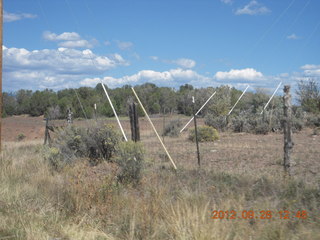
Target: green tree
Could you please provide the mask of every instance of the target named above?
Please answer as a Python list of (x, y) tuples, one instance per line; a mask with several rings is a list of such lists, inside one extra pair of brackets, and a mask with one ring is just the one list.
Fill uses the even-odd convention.
[(186, 84), (181, 86), (180, 87), (178, 93), (177, 109), (180, 114), (191, 115), (192, 113), (192, 104), (191, 106), (192, 100), (192, 96), (194, 96), (194, 89), (192, 85)]
[(17, 114), (17, 102), (15, 97), (11, 94), (4, 92), (3, 95), (3, 114), (4, 116), (8, 115), (11, 116)]
[(54, 90), (45, 89), (44, 91), (37, 91), (31, 96), (30, 101), (30, 110), (29, 114), (32, 116), (37, 116), (44, 115), (49, 107), (54, 107), (58, 105), (58, 99), (56, 93), (52, 91)]
[(17, 114), (30, 114), (30, 110), (31, 108), (30, 103), (32, 95), (33, 94), (31, 90), (27, 90), (21, 89), (16, 94), (16, 98), (18, 106), (17, 107)]
[(320, 111), (320, 87), (318, 82), (317, 82), (313, 79), (309, 79), (305, 81), (301, 80), (298, 84), (298, 88), (296, 92), (297, 96), (298, 96), (298, 100), (302, 107), (305, 111), (315, 113), (319, 113)]

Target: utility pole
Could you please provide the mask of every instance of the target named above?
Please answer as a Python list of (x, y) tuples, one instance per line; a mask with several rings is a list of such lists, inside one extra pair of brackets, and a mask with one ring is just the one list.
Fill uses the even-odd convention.
[(3, 105), (2, 88), (2, 56), (3, 36), (3, 2), (4, 1), (0, 0), (0, 153), (2, 149), (2, 143), (1, 139), (2, 137), (2, 111)]

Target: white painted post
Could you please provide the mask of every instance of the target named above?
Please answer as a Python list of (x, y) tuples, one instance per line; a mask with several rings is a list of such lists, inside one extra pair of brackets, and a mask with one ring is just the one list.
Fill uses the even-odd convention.
[(110, 104), (114, 114), (117, 120), (117, 121), (122, 133), (125, 140), (127, 142), (128, 140), (125, 134), (119, 119), (117, 114), (112, 103), (107, 91), (106, 90), (104, 85), (102, 81), (101, 80), (101, 84), (103, 88), (108, 100)]
[[(216, 93), (215, 91), (202, 106), (195, 114), (196, 117), (204, 107)], [(180, 131), (180, 133), (189, 125), (194, 118), (193, 116), (188, 122)]]
[(238, 99), (232, 108), (227, 115), (228, 117), (230, 115), (233, 110), (240, 100), (245, 93), (249, 87), (249, 84), (244, 91)]
[(131, 88), (141, 107), (144, 113), (147, 117), (148, 120), (160, 142), (166, 153), (168, 157), (173, 165), (174, 169), (177, 169), (176, 165), (170, 155), (161, 139), (156, 129), (149, 116), (141, 102), (133, 87)]
[(266, 109), (272, 99), (279, 88), (281, 86), (282, 82), (281, 81), (272, 95), (267, 103), (261, 112), (260, 115), (262, 115), (264, 110)]

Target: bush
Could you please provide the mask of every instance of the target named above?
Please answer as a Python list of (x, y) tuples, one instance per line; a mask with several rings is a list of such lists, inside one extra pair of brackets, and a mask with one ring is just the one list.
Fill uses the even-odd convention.
[(182, 126), (182, 123), (180, 119), (176, 120), (173, 120), (168, 123), (169, 124), (165, 126), (164, 130), (162, 135), (165, 136), (175, 137), (179, 136), (180, 131)]
[(73, 126), (69, 126), (62, 130), (58, 131), (57, 136), (52, 145), (52, 147), (46, 157), (52, 165), (56, 168), (62, 166), (67, 163), (71, 163), (78, 158), (89, 158), (91, 164), (95, 165), (98, 162), (104, 159), (104, 160), (111, 161), (116, 149), (116, 145), (120, 142), (120, 135), (115, 130), (113, 126), (107, 125), (100, 126), (96, 125), (88, 128), (82, 128)]
[(311, 127), (320, 127), (320, 115), (313, 114), (309, 114), (307, 117), (307, 125)]
[(22, 133), (20, 133), (19, 135), (18, 133), (17, 140), (20, 141), (21, 141), (27, 137)]
[(205, 117), (205, 124), (221, 131), (224, 131), (226, 129), (227, 125), (227, 121), (226, 116), (215, 116), (212, 114), (207, 114)]
[[(219, 135), (217, 130), (215, 128), (208, 126), (200, 126), (202, 127), (198, 127), (198, 141), (201, 142), (205, 142), (212, 141), (212, 142), (219, 139)], [(195, 139), (195, 130), (193, 129), (192, 128), (189, 132), (189, 140), (193, 141), (194, 143)]]
[(316, 127), (315, 129), (314, 127), (313, 134), (314, 135), (320, 135), (320, 127)]
[(144, 152), (141, 144), (130, 141), (128, 142), (121, 142), (117, 147), (115, 161), (119, 166), (120, 167), (120, 171), (118, 175), (117, 176), (119, 181), (123, 183), (131, 183), (138, 184), (141, 178), (141, 171), (143, 167), (144, 157)]
[(240, 115), (236, 116), (233, 120), (232, 118), (232, 128), (234, 132), (249, 132), (250, 128), (249, 122), (248, 121), (246, 117), (242, 115)]
[(270, 130), (269, 127), (268, 123), (264, 122), (259, 122), (261, 123), (258, 123), (254, 129), (254, 133), (257, 134), (264, 134), (264, 135), (268, 134), (269, 130)]

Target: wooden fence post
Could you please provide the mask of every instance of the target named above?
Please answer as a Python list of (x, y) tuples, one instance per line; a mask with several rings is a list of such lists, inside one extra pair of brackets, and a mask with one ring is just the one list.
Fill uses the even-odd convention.
[(131, 129), (131, 137), (132, 141), (136, 141), (134, 142), (140, 141), (140, 135), (139, 122), (138, 117), (137, 104), (133, 101), (132, 100), (129, 104), (129, 113)]
[(284, 89), (284, 94), (283, 98), (284, 102), (284, 117), (283, 122), (284, 142), (284, 160), (283, 164), (285, 173), (289, 175), (289, 176), (292, 174), (291, 169), (291, 160), (290, 156), (294, 144), (292, 140), (292, 114), (291, 103), (290, 86), (285, 84)]
[(201, 164), (200, 161), (200, 155), (199, 144), (198, 137), (197, 126), (196, 115), (194, 107), (195, 103), (195, 100), (193, 96), (192, 97), (193, 114), (193, 117), (195, 129), (195, 136), (197, 151), (197, 156), (199, 169), (201, 165), (199, 164)]
[(49, 124), (49, 120), (47, 116), (46, 121), (45, 129), (45, 133), (44, 146), (48, 141), (49, 147), (51, 144), (51, 139), (49, 131), (50, 129)]

